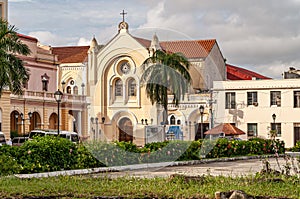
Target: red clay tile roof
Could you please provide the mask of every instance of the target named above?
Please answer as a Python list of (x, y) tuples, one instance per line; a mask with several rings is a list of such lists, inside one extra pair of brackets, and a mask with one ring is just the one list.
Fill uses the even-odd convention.
[(204, 133), (206, 135), (217, 135), (221, 133), (223, 133), (227, 136), (240, 135), (245, 134), (245, 132), (234, 126), (229, 123), (223, 123), (221, 124), (220, 124), (213, 128), (209, 130)]
[(183, 41), (168, 41), (160, 42), (160, 44), (163, 50), (167, 51), (165, 52), (178, 53), (182, 53), (188, 58), (203, 58), (207, 57), (213, 47), (216, 42), (216, 40), (201, 40), (195, 41), (196, 40), (187, 41)]
[(87, 53), (89, 49), (89, 46), (69, 46), (67, 47), (53, 47), (52, 50), (53, 54), (59, 55), (58, 56), (58, 61), (61, 63), (81, 63), (86, 61), (88, 53), (87, 55)]
[(17, 34), (20, 39), (25, 39), (33, 41), (38, 42), (38, 38), (37, 40), (36, 38), (25, 35), (18, 33)]
[(252, 71), (235, 66), (228, 64), (226, 64), (227, 75), (227, 79), (230, 80), (252, 80), (253, 76), (254, 77), (257, 79), (271, 79), (271, 78), (261, 75)]
[[(215, 44), (216, 44), (216, 40), (215, 39), (211, 39), (209, 40), (191, 40), (171, 41), (164, 41), (160, 42), (160, 44), (163, 50), (167, 52), (174, 53), (183, 53), (185, 57), (190, 58), (203, 58), (207, 57), (210, 52)], [(140, 44), (147, 48), (151, 46), (151, 41), (146, 39), (135, 37), (134, 37)]]
[(146, 48), (149, 48), (151, 44), (151, 41), (143, 38), (134, 37), (132, 37), (140, 43), (140, 44)]

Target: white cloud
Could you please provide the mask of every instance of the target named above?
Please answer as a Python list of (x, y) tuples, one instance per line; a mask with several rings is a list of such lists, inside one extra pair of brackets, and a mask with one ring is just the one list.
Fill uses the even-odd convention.
[[(42, 0), (29, 1), (23, 0), (10, 0), (9, 20), (20, 29), (22, 33), (32, 35), (38, 38), (43, 44), (55, 46), (60, 45), (68, 45), (87, 44), (95, 34), (99, 44), (104, 44), (117, 34), (117, 26), (121, 19), (120, 13), (123, 9), (127, 12), (126, 19), (131, 30), (137, 27), (141, 30), (145, 31), (148, 39), (156, 32), (160, 40), (181, 39), (205, 39), (216, 38), (224, 56), (229, 63), (243, 67), (244, 66), (266, 75), (271, 74), (277, 77), (292, 64), (296, 68), (300, 68), (300, 58), (297, 54), (300, 50), (300, 0), (294, 0), (279, 1), (273, 0), (266, 1), (256, 0), (229, 0), (225, 1), (213, 0), (165, 0), (161, 1), (157, 0), (149, 1), (128, 0), (125, 5), (121, 0), (111, 1), (85, 0), (87, 1), (72, 0), (72, 4), (68, 1)], [(130, 30), (133, 35), (138, 31)]]
[(32, 2), (32, 0), (9, 0), (9, 4), (10, 2), (14, 3), (13, 2), (19, 3), (17, 2)]
[(90, 45), (90, 39), (82, 38), (80, 38), (77, 44), (79, 46), (85, 46)]
[(62, 44), (65, 45), (69, 45), (73, 43), (74, 38), (65, 38), (48, 31), (38, 31), (34, 32), (29, 32), (28, 35), (34, 37), (38, 39), (41, 44), (45, 45), (54, 46), (58, 46)]

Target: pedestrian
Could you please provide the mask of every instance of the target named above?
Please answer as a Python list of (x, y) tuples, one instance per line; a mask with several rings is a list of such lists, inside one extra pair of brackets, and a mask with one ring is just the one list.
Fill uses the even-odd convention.
[(6, 142), (7, 145), (12, 146), (12, 142), (10, 137)]

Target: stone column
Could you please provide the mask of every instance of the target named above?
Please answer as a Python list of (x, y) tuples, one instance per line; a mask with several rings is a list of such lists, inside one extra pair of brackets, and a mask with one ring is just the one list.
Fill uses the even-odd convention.
[(48, 114), (48, 110), (45, 106), (45, 104), (43, 104), (43, 114), (42, 123), (43, 121), (42, 128), (45, 129), (49, 129), (49, 121)]
[[(24, 124), (22, 124), (22, 136), (24, 136), (29, 133), (30, 129), (30, 123), (31, 125), (30, 120), (28, 114), (29, 112), (27, 107), (24, 102), (24, 113), (23, 111), (24, 122), (23, 120)], [(24, 128), (25, 126), (25, 130)]]
[(61, 114), (60, 119), (60, 125), (61, 123), (60, 128), (60, 130), (68, 130), (68, 121), (69, 123), (68, 118), (68, 114), (69, 110), (66, 108), (61, 108), (60, 111)]
[(6, 91), (3, 91), (0, 102), (0, 106), (2, 110), (2, 122), (1, 120), (2, 131), (5, 135), (6, 140), (7, 139), (10, 138), (10, 119), (10, 110), (11, 106), (10, 97), (10, 92)]
[(87, 109), (83, 109), (81, 113), (81, 136), (86, 137), (90, 136), (88, 134), (88, 116)]

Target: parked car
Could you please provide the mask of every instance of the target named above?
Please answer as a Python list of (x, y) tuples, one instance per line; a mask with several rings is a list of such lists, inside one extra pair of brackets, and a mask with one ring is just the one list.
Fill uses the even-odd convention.
[(6, 143), (6, 141), (5, 136), (3, 132), (0, 132), (0, 146), (3, 145), (7, 144)]
[(29, 140), (29, 137), (14, 137), (12, 140), (12, 146), (21, 146), (25, 141)]

